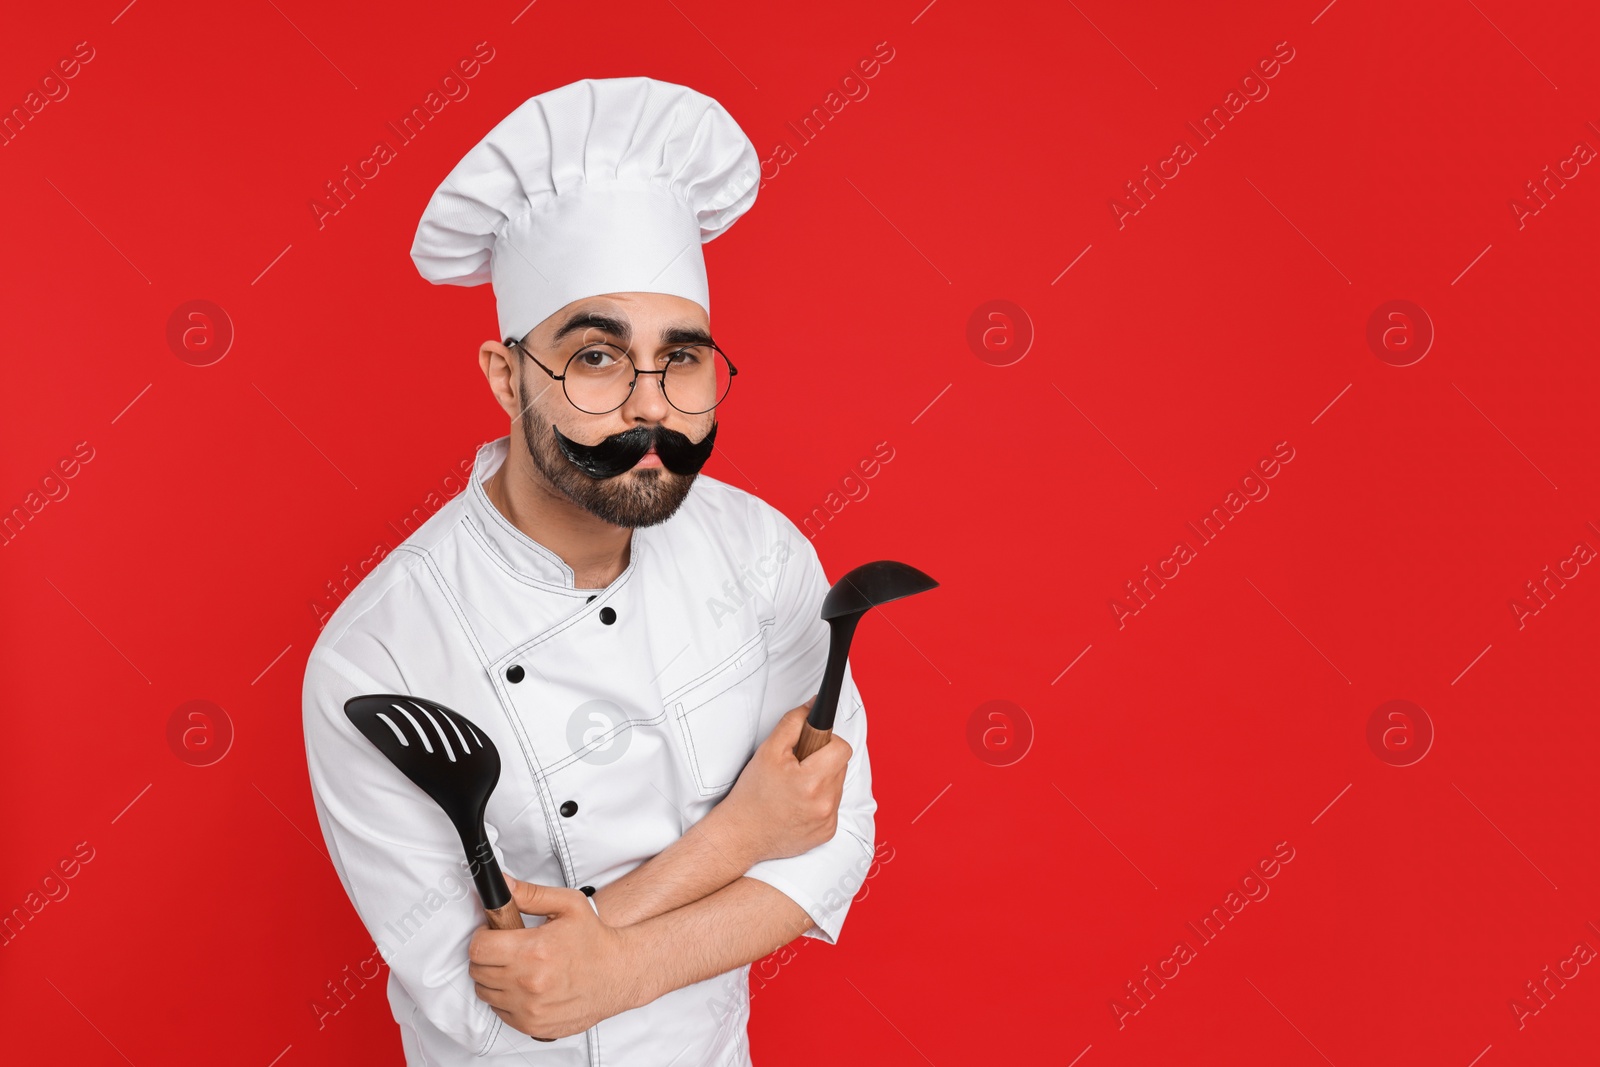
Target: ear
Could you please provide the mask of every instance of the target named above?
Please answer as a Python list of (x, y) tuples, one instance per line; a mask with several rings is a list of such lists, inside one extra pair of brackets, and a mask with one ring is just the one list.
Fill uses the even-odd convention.
[(496, 401), (511, 419), (515, 420), (520, 415), (520, 405), (517, 398), (518, 357), (500, 341), (485, 341), (480, 349), (480, 365)]

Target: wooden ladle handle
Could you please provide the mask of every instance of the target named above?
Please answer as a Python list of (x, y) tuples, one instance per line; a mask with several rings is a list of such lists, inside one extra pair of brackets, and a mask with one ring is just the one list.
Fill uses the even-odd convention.
[(802, 762), (815, 752), (830, 743), (833, 730), (818, 730), (807, 721), (802, 723), (801, 734), (793, 751), (798, 761)]

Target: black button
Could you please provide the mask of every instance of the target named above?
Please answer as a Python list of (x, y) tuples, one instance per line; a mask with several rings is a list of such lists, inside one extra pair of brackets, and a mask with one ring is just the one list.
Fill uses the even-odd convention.
[(591, 594), (586, 598), (586, 603), (591, 602), (596, 598), (597, 594)]
[(569, 818), (576, 814), (578, 807), (577, 803), (571, 800), (566, 800), (560, 807), (559, 811), (562, 816)]
[(589, 897), (593, 897), (596, 889), (592, 886), (582, 886), (579, 890)]
[(607, 606), (602, 608), (599, 614), (600, 621), (604, 624), (609, 625), (613, 624), (616, 619), (616, 612), (611, 607)]
[(509, 682), (513, 684), (520, 683), (525, 676), (524, 670), (520, 665), (514, 664), (506, 670), (506, 677)]

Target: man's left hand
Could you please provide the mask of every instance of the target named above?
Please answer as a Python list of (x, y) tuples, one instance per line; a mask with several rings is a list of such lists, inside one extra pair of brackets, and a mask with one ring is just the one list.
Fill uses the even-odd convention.
[(622, 930), (603, 923), (581, 891), (526, 883), (504, 876), (521, 913), (548, 917), (542, 925), (521, 930), (496, 931), (485, 926), (476, 931), (469, 945), (469, 971), (479, 996), (511, 1027), (536, 1039), (549, 1040), (582, 1032), (602, 1020), (648, 1002), (643, 993), (644, 976), (631, 959), (630, 942)]

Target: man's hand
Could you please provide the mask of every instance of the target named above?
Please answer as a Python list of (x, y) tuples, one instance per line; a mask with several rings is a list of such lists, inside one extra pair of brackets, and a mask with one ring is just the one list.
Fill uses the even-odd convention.
[[(757, 862), (799, 855), (833, 838), (851, 746), (837, 736), (802, 763), (792, 755), (812, 702), (808, 702), (784, 715), (744, 768), (728, 795), (663, 851), (596, 892), (595, 902), (607, 923), (634, 936), (635, 925), (698, 901), (740, 880)], [(649, 950), (635, 937), (635, 954)]]
[(852, 746), (837, 736), (801, 763), (792, 752), (814, 699), (786, 713), (755, 752), (729, 793), (712, 812), (743, 840), (758, 861), (796, 856), (830, 840), (837, 830), (837, 815)]
[(625, 932), (602, 923), (581, 891), (525, 883), (505, 875), (518, 909), (524, 914), (546, 916), (545, 924), (521, 930), (497, 931), (484, 927), (476, 931), (469, 944), (469, 970), (478, 994), (509, 1026), (536, 1039), (548, 1040), (580, 1033), (604, 1019), (649, 1002), (642, 968), (633, 966), (631, 947)]

